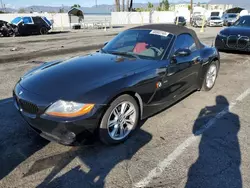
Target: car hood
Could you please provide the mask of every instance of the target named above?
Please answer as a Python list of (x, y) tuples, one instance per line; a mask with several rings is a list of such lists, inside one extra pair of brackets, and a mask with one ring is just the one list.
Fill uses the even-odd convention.
[(245, 27), (243, 27), (231, 26), (233, 27), (229, 27), (223, 30), (221, 33), (227, 35), (237, 35), (246, 36), (250, 36), (250, 26), (249, 28)]
[(71, 100), (80, 97), (76, 95), (81, 95), (85, 93), (90, 91), (95, 88), (106, 84), (114, 80), (122, 78), (134, 73), (152, 62), (152, 60), (129, 58), (108, 54), (100, 53), (97, 53), (86, 56), (76, 57), (68, 60), (56, 62), (47, 63), (25, 74), (21, 79), (19, 83), (25, 89), (31, 92), (39, 95), (48, 97), (52, 99), (62, 99)]

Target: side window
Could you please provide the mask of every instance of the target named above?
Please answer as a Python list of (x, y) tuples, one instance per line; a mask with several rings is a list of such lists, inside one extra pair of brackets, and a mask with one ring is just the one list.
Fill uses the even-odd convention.
[(174, 51), (175, 53), (178, 49), (182, 48), (185, 48), (185, 35), (179, 35), (176, 39), (174, 45)]
[(41, 24), (42, 22), (41, 18), (37, 17), (33, 17), (33, 20), (35, 24)]
[(194, 40), (192, 36), (190, 35), (186, 35), (186, 40), (185, 40), (187, 44), (187, 48), (193, 52), (197, 50), (197, 48)]
[(181, 48), (185, 49), (189, 49), (193, 52), (197, 49), (196, 46), (195, 42), (192, 36), (188, 34), (182, 34), (178, 36), (177, 37), (177, 38), (174, 45), (174, 52), (179, 49)]
[(31, 17), (23, 17), (23, 23), (26, 24), (32, 24), (33, 22)]

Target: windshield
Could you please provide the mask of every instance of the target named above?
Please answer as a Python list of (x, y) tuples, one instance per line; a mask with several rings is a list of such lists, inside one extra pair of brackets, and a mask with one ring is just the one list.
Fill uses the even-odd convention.
[(199, 20), (197, 21), (204, 20), (200, 17), (195, 17), (195, 20)]
[(128, 55), (135, 57), (138, 57), (144, 59), (157, 59), (157, 60), (161, 59), (164, 54), (165, 51), (169, 45), (173, 35), (168, 33), (168, 32), (156, 30), (128, 30), (123, 32), (118, 35), (105, 46), (102, 50), (104, 52), (113, 54)]
[(219, 16), (220, 12), (213, 12), (212, 11), (211, 16)]
[(250, 16), (246, 16), (242, 17), (238, 20), (235, 22), (234, 26), (243, 27), (250, 27)]
[(238, 16), (235, 14), (231, 14), (233, 15), (228, 15), (228, 18), (236, 18)]
[(42, 17), (42, 18), (50, 27), (52, 24), (46, 17)]
[(220, 20), (222, 18), (218, 17), (211, 17), (211, 20)]
[(23, 19), (21, 17), (17, 17), (10, 22), (13, 24), (17, 24)]
[(183, 17), (179, 17), (179, 21), (184, 22), (185, 20), (185, 18)]
[(185, 18), (184, 17), (176, 17), (175, 20), (176, 22), (177, 18), (178, 18), (178, 21), (183, 22), (185, 21)]

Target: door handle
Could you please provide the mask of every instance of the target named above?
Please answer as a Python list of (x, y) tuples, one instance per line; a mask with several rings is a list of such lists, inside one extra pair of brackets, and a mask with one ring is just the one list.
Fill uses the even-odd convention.
[(170, 66), (167, 70), (167, 76), (171, 76), (175, 74), (178, 70), (177, 66), (175, 64), (174, 66)]

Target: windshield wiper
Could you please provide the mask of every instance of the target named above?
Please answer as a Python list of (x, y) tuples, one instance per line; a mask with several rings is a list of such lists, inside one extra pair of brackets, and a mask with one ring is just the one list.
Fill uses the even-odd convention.
[(107, 52), (109, 53), (117, 55), (130, 56), (134, 57), (135, 58), (139, 58), (139, 56), (131, 52), (124, 52), (114, 51), (110, 51), (112, 52)]

